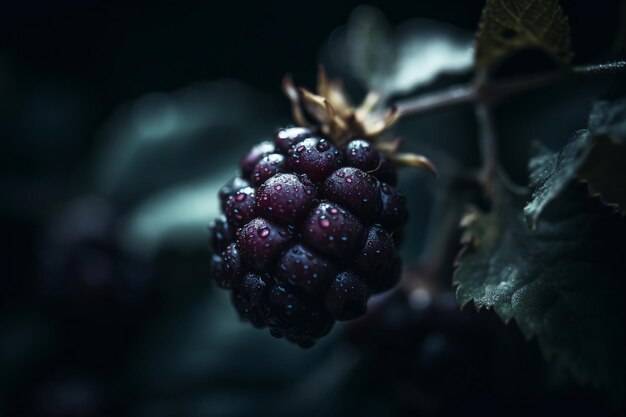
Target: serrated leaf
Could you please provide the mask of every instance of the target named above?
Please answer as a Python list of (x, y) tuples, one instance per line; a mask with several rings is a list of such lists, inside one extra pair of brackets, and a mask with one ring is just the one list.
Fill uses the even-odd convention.
[(568, 20), (562, 11), (557, 0), (488, 0), (483, 10), (477, 36), (475, 65), (480, 69), (487, 69), (492, 67), (508, 56), (521, 50), (529, 48), (543, 50), (559, 62), (565, 64), (571, 60), (572, 54)]
[(626, 208), (626, 99), (611, 102), (602, 101), (595, 104), (589, 118), (588, 129), (577, 132), (572, 141), (557, 154), (545, 152), (531, 160), (531, 182), (535, 188), (531, 200), (526, 206), (524, 210), (527, 219), (533, 228), (537, 227), (537, 222), (544, 209), (574, 180), (582, 180), (587, 182), (591, 195), (598, 196), (606, 204), (624, 212)]
[[(574, 183), (563, 190), (560, 198), (546, 210), (541, 227), (534, 233), (523, 222), (521, 198), (505, 193), (489, 213), (475, 212), (465, 219), (464, 251), (460, 254), (454, 280), (457, 287), (457, 299), (462, 306), (473, 300), (477, 308), (493, 308), (506, 323), (514, 319), (527, 338), (536, 337), (544, 355), (565, 369), (580, 383), (590, 383), (611, 393), (613, 398), (620, 402), (626, 388), (626, 338), (623, 330), (626, 326), (623, 298), (625, 283), (626, 223), (623, 218), (614, 215), (597, 201), (588, 197), (583, 185)], [(536, 161), (534, 170), (544, 169), (549, 162), (543, 155), (543, 163)]]
[(590, 193), (600, 198), (602, 202), (619, 210), (622, 214), (626, 213), (626, 98), (613, 102), (604, 101), (596, 103), (589, 119), (589, 130), (593, 137), (593, 143), (587, 157), (578, 174), (581, 179), (587, 182)]

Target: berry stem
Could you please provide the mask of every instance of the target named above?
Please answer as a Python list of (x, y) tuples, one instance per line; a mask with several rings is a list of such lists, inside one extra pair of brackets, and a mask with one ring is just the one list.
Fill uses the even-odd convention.
[(420, 114), (461, 104), (474, 103), (487, 103), (492, 104), (514, 95), (573, 78), (578, 77), (605, 75), (626, 73), (626, 61), (617, 61), (601, 64), (581, 66), (575, 66), (565, 69), (552, 71), (500, 80), (492, 80), (485, 84), (473, 82), (469, 84), (452, 86), (447, 89), (399, 102), (395, 104), (403, 116)]

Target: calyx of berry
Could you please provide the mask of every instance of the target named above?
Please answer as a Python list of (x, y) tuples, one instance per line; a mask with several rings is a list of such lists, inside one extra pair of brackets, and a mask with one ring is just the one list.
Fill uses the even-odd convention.
[(391, 160), (397, 167), (405, 166), (426, 169), (436, 176), (437, 170), (434, 164), (427, 158), (419, 154), (397, 152), (401, 142), (400, 138), (391, 139), (384, 137), (383, 133), (400, 119), (401, 113), (399, 109), (393, 106), (384, 112), (380, 110), (381, 95), (374, 91), (370, 91), (359, 106), (352, 105), (350, 99), (347, 95), (340, 80), (329, 80), (324, 69), (321, 65), (318, 72), (317, 87), (317, 94), (301, 87), (296, 87), (290, 75), (286, 75), (283, 81), (283, 90), (291, 102), (292, 113), (294, 121), (297, 125), (319, 131), (326, 138), (332, 141), (336, 146), (343, 148), (351, 139), (363, 139), (370, 143)]

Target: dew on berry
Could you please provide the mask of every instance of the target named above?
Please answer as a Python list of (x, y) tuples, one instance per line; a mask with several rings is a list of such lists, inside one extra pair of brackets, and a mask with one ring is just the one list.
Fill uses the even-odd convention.
[[(333, 257), (345, 257), (354, 254), (359, 248), (364, 231), (364, 228), (356, 217), (348, 211), (329, 201), (323, 201), (311, 212), (305, 223), (303, 234), (303, 239), (314, 249)], [(327, 212), (333, 213), (331, 217), (325, 216)], [(328, 226), (323, 220), (328, 220)]]
[(367, 302), (369, 295), (368, 289), (365, 283), (358, 275), (351, 271), (344, 271), (336, 276), (331, 284), (330, 288), (325, 297), (325, 304), (328, 311), (335, 320), (350, 320), (365, 314), (367, 307)]
[(317, 254), (300, 244), (297, 244), (285, 252), (282, 256), (278, 264), (277, 273), (278, 278), (284, 282), (294, 286), (306, 292), (314, 294), (318, 294), (326, 290), (330, 282), (337, 273), (334, 264), (323, 256)]
[(244, 178), (249, 178), (252, 172), (259, 161), (265, 156), (269, 154), (274, 153), (276, 149), (273, 143), (269, 141), (264, 141), (252, 147), (248, 153), (243, 157), (240, 163), (241, 171)]
[(297, 144), (288, 153), (287, 158), (289, 166), (295, 171), (302, 174), (307, 174), (310, 179), (315, 182), (319, 182), (323, 180), (332, 172), (341, 167), (343, 162), (343, 158), (334, 145), (323, 139), (315, 138), (308, 138)]
[(244, 227), (245, 232), (240, 234), (236, 243), (245, 263), (251, 268), (256, 271), (263, 272), (267, 270), (288, 244), (290, 237), (283, 227), (268, 221), (262, 218), (255, 218)]
[(251, 175), (251, 181), (253, 185), (258, 186), (265, 181), (277, 173), (282, 172), (285, 166), (285, 157), (280, 154), (273, 153), (265, 156), (255, 165)]
[(236, 193), (242, 189), (250, 186), (250, 183), (246, 180), (240, 177), (233, 177), (227, 184), (220, 188), (219, 193), (219, 197), (221, 205), (222, 211), (226, 213), (226, 206), (228, 198)]
[(343, 206), (360, 218), (368, 220), (376, 215), (380, 208), (380, 200), (377, 180), (367, 173), (357, 168), (349, 167), (343, 167), (336, 171), (328, 177), (324, 183), (323, 191), (324, 197)]
[(250, 187), (246, 187), (239, 190), (233, 195), (229, 197), (226, 203), (226, 215), (228, 222), (236, 228), (240, 227), (255, 217), (256, 213), (256, 199), (255, 201), (256, 192), (254, 188)]
[(306, 215), (315, 202), (315, 188), (311, 185), (304, 185), (297, 176), (293, 174), (277, 174), (269, 179), (259, 187), (258, 191), (257, 206), (259, 214), (280, 223), (291, 223), (299, 220)]
[(307, 128), (295, 126), (291, 126), (284, 128), (280, 129), (275, 133), (274, 143), (278, 151), (285, 153), (290, 149), (292, 145), (299, 142), (312, 136), (311, 130)]
[(366, 276), (379, 274), (386, 269), (395, 253), (395, 246), (392, 238), (381, 226), (373, 225), (367, 232), (365, 243), (363, 247), (355, 259), (355, 264), (359, 271)]
[(380, 154), (371, 144), (366, 141), (361, 139), (353, 140), (348, 143), (344, 151), (344, 157), (347, 165), (369, 172), (376, 170), (380, 163)]

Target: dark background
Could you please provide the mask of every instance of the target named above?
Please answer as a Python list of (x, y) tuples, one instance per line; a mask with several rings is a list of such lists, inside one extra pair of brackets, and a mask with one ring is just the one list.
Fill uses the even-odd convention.
[[(203, 80), (236, 79), (271, 98), (277, 120), (287, 120), (288, 107), (280, 92), (280, 80), (289, 71), (303, 85), (313, 85), (321, 47), (335, 28), (346, 23), (350, 13), (361, 2), (319, 1), (208, 2), (124, 1), (62, 1), (46, 2), (9, 0), (0, 4), (0, 210), (3, 235), (0, 306), (0, 415), (241, 415), (256, 409), (232, 404), (263, 404), (257, 411), (273, 415), (291, 411), (290, 404), (272, 407), (293, 381), (308, 381), (329, 403), (326, 412), (348, 411), (358, 415), (380, 415), (410, 412), (497, 413), (527, 394), (531, 399), (528, 411), (556, 410), (586, 414), (607, 411), (595, 391), (582, 391), (570, 384), (555, 391), (528, 388), (546, 372), (534, 344), (524, 344), (515, 330), (488, 318), (478, 324), (479, 343), (467, 347), (471, 337), (453, 326), (452, 337), (461, 347), (481, 354), (457, 356), (425, 371), (399, 362), (387, 363), (384, 356), (412, 357), (410, 352), (428, 340), (437, 347), (441, 339), (405, 338), (406, 332), (429, 332), (439, 324), (412, 323), (404, 313), (393, 313), (409, 321), (390, 329), (377, 322), (379, 334), (390, 342), (382, 347), (357, 337), (356, 346), (372, 355), (341, 381), (342, 394), (330, 395), (318, 387), (329, 380), (304, 377), (323, 365), (332, 371), (345, 353), (332, 342), (309, 354), (278, 351), (291, 356), (263, 366), (244, 347), (214, 359), (231, 365), (233, 369), (216, 371), (201, 360), (176, 368), (180, 340), (193, 318), (203, 322), (189, 305), (196, 305), (198, 295), (212, 293), (208, 271), (208, 251), (170, 246), (147, 264), (118, 253), (106, 230), (95, 237), (116, 275), (130, 264), (143, 271), (149, 283), (142, 291), (140, 305), (118, 307), (116, 291), (130, 291), (117, 282), (102, 295), (64, 290), (50, 298), (42, 288), (42, 261), (50, 246), (58, 247), (53, 225), (73, 222), (67, 203), (92, 192), (87, 172), (108, 136), (98, 133), (119, 107), (152, 91), (169, 92)], [(623, 5), (618, 1), (578, 1), (561, 2), (570, 22), (576, 63), (591, 63), (610, 58), (623, 35)], [(448, 22), (469, 31), (475, 31), (483, 1), (445, 2), (439, 1), (373, 2), (394, 25), (416, 16)], [(515, 347), (509, 356), (494, 351), (491, 328), (505, 328), (505, 346), (524, 346), (524, 353), (539, 371), (517, 368), (509, 372), (520, 377), (514, 384), (498, 373), (501, 362), (515, 361)], [(423, 379), (433, 378), (422, 396), (436, 398), (435, 405), (410, 391), (377, 396), (376, 380), (412, 381), (416, 374)], [(462, 381), (448, 368), (465, 369), (468, 363), (479, 363), (470, 372), (489, 374), (478, 381)], [(158, 343), (161, 330), (170, 336), (171, 346), (164, 351), (145, 353), (147, 345)], [(263, 340), (260, 350), (282, 349), (264, 341), (270, 336), (256, 334), (241, 343)], [(521, 106), (502, 113), (505, 124), (515, 125)], [(161, 369), (150, 374), (151, 362), (172, 363), (170, 373)], [(79, 252), (78, 259), (91, 259), (91, 252)], [(203, 370), (214, 376), (201, 383)], [(502, 381), (509, 381), (512, 390), (501, 389)], [(583, 105), (577, 109), (582, 116), (588, 109)], [(488, 398), (493, 392), (497, 399), (491, 405)], [(307, 397), (311, 405), (320, 401)]]

